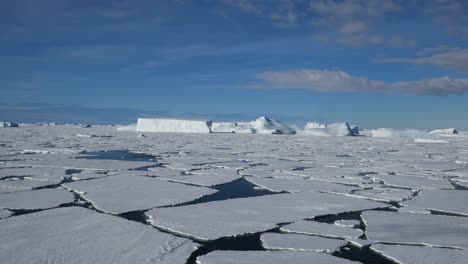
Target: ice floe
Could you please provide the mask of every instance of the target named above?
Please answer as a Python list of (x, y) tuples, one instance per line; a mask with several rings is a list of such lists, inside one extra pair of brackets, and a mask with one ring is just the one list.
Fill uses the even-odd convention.
[(48, 263), (65, 264), (98, 263), (102, 264), (133, 263), (157, 263), (162, 264), (185, 263), (188, 258), (197, 245), (189, 240), (160, 232), (153, 228), (117, 217), (99, 213), (79, 207), (69, 207), (56, 209), (4, 219), (0, 223), (0, 231), (1, 243), (0, 258), (3, 263)]
[(75, 182), (64, 184), (65, 187), (82, 194), (84, 198), (93, 204), (96, 208), (106, 212), (117, 214), (132, 211), (143, 210), (161, 206), (165, 206), (177, 204), (193, 200), (202, 196), (214, 193), (216, 190), (200, 187), (190, 186), (147, 177), (120, 175), (91, 180)]
[(387, 258), (396, 262), (397, 263), (420, 264), (461, 263), (466, 263), (468, 256), (468, 251), (464, 250), (451, 249), (443, 248), (437, 248), (426, 246), (422, 247), (422, 246), (393, 245), (376, 244), (371, 246), (371, 249), (381, 254)]
[(30, 191), (24, 191), (9, 193), (0, 194), (0, 208), (8, 209), (25, 210), (32, 210), (52, 208), (57, 207), (63, 204), (69, 204), (74, 202), (74, 194), (61, 188), (57, 188), (55, 189), (45, 189)]
[(367, 211), (361, 214), (367, 226), (366, 233), (369, 239), (377, 241), (396, 243), (400, 243), (456, 247), (468, 249), (468, 240), (465, 238), (468, 237), (468, 218), (464, 217), (460, 217), (436, 215), (412, 213), (380, 212), (378, 211)]
[(354, 262), (344, 259), (321, 253), (309, 252), (300, 252), (278, 251), (215, 251), (200, 257), (198, 261), (199, 264), (255, 264), (259, 263), (278, 264), (290, 263), (299, 264), (308, 264), (312, 263), (329, 264), (354, 263)]
[(348, 243), (345, 240), (333, 239), (307, 235), (299, 234), (266, 233), (261, 235), (262, 246), (269, 250), (283, 250), (306, 251), (333, 252)]
[(362, 230), (334, 224), (323, 223), (315, 221), (308, 221), (302, 220), (294, 223), (283, 226), (280, 229), (285, 232), (292, 233), (303, 234), (316, 235), (328, 237), (343, 238), (357, 238), (364, 234)]
[(202, 240), (212, 240), (222, 237), (226, 237), (258, 232), (275, 228), (277, 223), (291, 222), (306, 218), (311, 218), (316, 216), (340, 213), (344, 212), (387, 207), (385, 204), (332, 194), (309, 192), (290, 194), (278, 194), (213, 202), (184, 206), (154, 209), (147, 213), (151, 218), (150, 223), (159, 227)]

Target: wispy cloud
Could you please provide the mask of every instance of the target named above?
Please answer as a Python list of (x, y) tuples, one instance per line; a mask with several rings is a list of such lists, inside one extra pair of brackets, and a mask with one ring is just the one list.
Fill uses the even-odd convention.
[(247, 87), (254, 89), (301, 89), (320, 92), (355, 92), (378, 93), (399, 93), (417, 95), (435, 95), (440, 96), (454, 94), (462, 94), (468, 91), (468, 79), (453, 79), (446, 77), (413, 81), (389, 82), (375, 80), (371, 80), (365, 77), (357, 77), (343, 71), (334, 71), (310, 69), (305, 69), (301, 70), (275, 71), (261, 72), (256, 75), (258, 82)]
[(415, 58), (394, 58), (378, 59), (374, 62), (381, 63), (405, 63), (419, 65), (433, 65), (450, 69), (462, 72), (468, 72), (468, 49), (453, 48), (451, 49), (436, 49), (425, 51), (422, 56)]
[(463, 38), (468, 39), (468, 1), (464, 0), (425, 0), (417, 2), (424, 4), (424, 13), (429, 16), (433, 18), (436, 23), (444, 27), (450, 34), (458, 36), (462, 36)]

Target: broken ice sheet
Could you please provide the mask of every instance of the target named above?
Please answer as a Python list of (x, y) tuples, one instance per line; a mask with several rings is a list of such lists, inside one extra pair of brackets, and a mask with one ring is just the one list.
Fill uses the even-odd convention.
[(367, 225), (366, 233), (369, 239), (384, 242), (419, 244), (425, 244), (441, 246), (459, 247), (468, 249), (468, 218), (464, 217), (460, 217), (436, 215), (413, 213), (403, 213), (376, 211), (367, 211), (362, 213), (362, 216)]
[(212, 169), (196, 170), (189, 173), (183, 175), (173, 176), (162, 176), (159, 178), (178, 182), (194, 184), (208, 187), (222, 184), (234, 181), (243, 177), (237, 174), (237, 171), (234, 169), (228, 169), (214, 168)]
[(163, 264), (184, 263), (195, 249), (196, 244), (186, 239), (176, 237), (172, 235), (160, 232), (154, 228), (113, 216), (99, 213), (79, 207), (66, 207), (3, 219), (0, 225), (1, 248), (0, 257), (2, 263), (45, 263), (68, 264), (95, 263), (105, 264), (130, 263), (156, 263)]
[(42, 155), (39, 159), (35, 160), (17, 161), (10, 161), (6, 163), (10, 165), (21, 166), (43, 167), (58, 168), (72, 169), (95, 170), (126, 170), (135, 169), (147, 166), (153, 166), (158, 163), (153, 162), (139, 161), (111, 160), (86, 159), (82, 158), (77, 158), (81, 155), (68, 155), (71, 157), (64, 157), (61, 155)]
[(246, 177), (247, 180), (257, 185), (273, 191), (287, 191), (291, 192), (308, 191), (319, 191), (342, 192), (347, 193), (352, 190), (357, 189), (357, 187), (338, 184), (323, 181), (308, 179), (291, 179), (269, 178)]
[(389, 188), (370, 188), (372, 189), (367, 189), (359, 190), (353, 193), (355, 195), (364, 197), (372, 199), (386, 200), (389, 201), (396, 201), (398, 202), (412, 197), (413, 196), (413, 192), (412, 191), (407, 189)]
[(371, 246), (371, 250), (378, 252), (384, 256), (398, 263), (425, 264), (431, 264), (450, 263), (454, 264), (459, 263), (466, 263), (468, 256), (468, 251), (464, 250), (451, 249), (445, 248), (437, 248), (425, 246), (392, 245), (377, 244)]
[(64, 184), (65, 187), (84, 194), (82, 196), (100, 210), (110, 213), (118, 214), (131, 211), (144, 210), (156, 207), (163, 206), (173, 205), (193, 200), (205, 195), (214, 193), (217, 190), (201, 187), (189, 186), (184, 184), (174, 183), (159, 179), (140, 176), (119, 175), (115, 176), (83, 181), (68, 183)]
[(279, 229), (285, 232), (302, 234), (317, 235), (325, 236), (329, 237), (346, 238), (357, 238), (363, 234), (363, 230), (351, 228), (339, 225), (323, 223), (315, 221), (300, 220), (294, 223), (283, 226)]
[(6, 193), (0, 194), (0, 208), (13, 209), (23, 209), (27, 210), (44, 209), (58, 207), (59, 205), (73, 203), (74, 201), (74, 194), (61, 188), (56, 188), (54, 189), (44, 189), (28, 191), (23, 191), (11, 193)]
[(422, 176), (412, 176), (390, 175), (377, 175), (373, 177), (383, 181), (385, 185), (392, 186), (407, 188), (416, 189), (455, 189), (448, 180), (443, 179), (439, 179), (432, 177), (431, 178)]
[(320, 237), (301, 234), (293, 234), (271, 233), (265, 233), (261, 235), (262, 246), (269, 250), (284, 250), (305, 251), (309, 251), (332, 252), (338, 249), (348, 243), (344, 240), (325, 238)]
[(327, 254), (321, 253), (302, 251), (304, 252), (280, 251), (215, 251), (199, 257), (197, 263), (202, 264), (256, 264), (260, 263), (277, 264), (293, 263), (296, 264), (309, 264), (314, 263), (327, 264), (356, 263), (346, 259), (338, 258)]
[(466, 203), (468, 200), (468, 191), (462, 190), (423, 190), (420, 194), (413, 199), (404, 202), (404, 204), (413, 207), (419, 207), (434, 212), (438, 213), (457, 214), (462, 215), (468, 217), (468, 207)]
[(351, 211), (357, 211), (374, 208), (381, 208), (389, 206), (384, 204), (367, 200), (331, 194), (310, 192), (302, 192), (291, 194), (278, 194), (211, 202), (185, 206), (154, 209), (146, 213), (151, 217), (151, 224), (196, 238), (200, 240), (213, 240), (219, 238), (263, 231), (276, 227), (277, 223), (291, 222), (320, 215), (334, 214)]

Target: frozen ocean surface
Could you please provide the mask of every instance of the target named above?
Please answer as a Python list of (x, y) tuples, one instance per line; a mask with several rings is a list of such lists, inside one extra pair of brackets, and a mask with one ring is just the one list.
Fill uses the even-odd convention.
[[(463, 132), (453, 133), (453, 129), (432, 132), (385, 130), (375, 130), (376, 137), (356, 136), (313, 136), (300, 133), (291, 136), (289, 128), (275, 121), (265, 119), (248, 125), (241, 123), (233, 126), (238, 131), (256, 128), (256, 134), (232, 133), (146, 133), (108, 126), (27, 126), (0, 127), (0, 263), (175, 263), (188, 264), (203, 263), (432, 263), (465, 263), (468, 252), (468, 212), (466, 204), (468, 197), (468, 139)], [(312, 130), (333, 133), (316, 124), (308, 126)], [(233, 124), (222, 124), (223, 132), (231, 132)]]

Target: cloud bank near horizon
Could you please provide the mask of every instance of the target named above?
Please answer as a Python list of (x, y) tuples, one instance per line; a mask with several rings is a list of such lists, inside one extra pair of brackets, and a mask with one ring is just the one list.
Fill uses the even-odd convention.
[(300, 89), (319, 92), (355, 92), (378, 93), (389, 93), (387, 94), (397, 93), (426, 96), (430, 95), (435, 96), (443, 96), (455, 94), (460, 95), (468, 91), (468, 79), (453, 79), (448, 77), (444, 77), (411, 81), (387, 82), (388, 81), (371, 80), (365, 77), (354, 76), (344, 71), (309, 69), (303, 69), (299, 70), (273, 71), (267, 71), (256, 74), (257, 83), (245, 87), (255, 89)]

